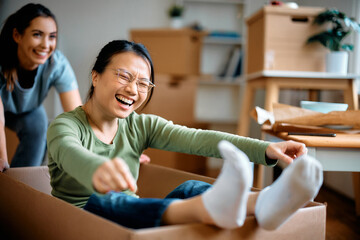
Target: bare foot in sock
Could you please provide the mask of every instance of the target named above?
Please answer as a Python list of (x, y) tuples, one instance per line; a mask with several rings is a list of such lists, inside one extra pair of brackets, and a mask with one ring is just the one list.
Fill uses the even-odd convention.
[(307, 155), (303, 155), (297, 159), (285, 169), (279, 178), (270, 186), (261, 191), (257, 200), (255, 208), (255, 215), (259, 225), (263, 228), (269, 230), (275, 230), (280, 226), (296, 212), (300, 208), (310, 201), (314, 199), (318, 192), (322, 184), (323, 180), (322, 166), (317, 160)]
[(224, 228), (230, 229), (242, 226), (246, 217), (246, 209), (248, 196), (252, 182), (252, 172), (248, 158), (245, 154), (230, 143), (226, 141), (221, 141), (218, 146), (221, 154), (224, 160), (224, 164), (220, 174), (212, 188), (207, 191), (201, 196), (206, 210), (214, 221), (215, 225)]

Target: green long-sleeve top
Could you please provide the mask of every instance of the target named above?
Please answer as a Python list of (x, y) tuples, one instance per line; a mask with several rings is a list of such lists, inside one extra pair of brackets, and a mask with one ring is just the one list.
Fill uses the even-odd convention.
[[(73, 111), (61, 114), (50, 124), (47, 135), (47, 142), (49, 162), (48, 164), (51, 177), (52, 195), (64, 200), (79, 207), (83, 207), (92, 193), (96, 192), (92, 184), (92, 177), (96, 169), (103, 163), (115, 157), (120, 157), (127, 163), (134, 178), (138, 179), (139, 165), (139, 157), (146, 148), (153, 148), (217, 158), (221, 158), (217, 145), (220, 140), (228, 140), (248, 155), (249, 159), (255, 163), (266, 165), (265, 156), (265, 150), (270, 143), (254, 139), (216, 131), (195, 129), (177, 125), (158, 116), (133, 113), (125, 119), (118, 119), (118, 129), (112, 144), (106, 144), (97, 138), (89, 124), (84, 110), (80, 106)], [(129, 191), (125, 191), (128, 194), (137, 196)]]

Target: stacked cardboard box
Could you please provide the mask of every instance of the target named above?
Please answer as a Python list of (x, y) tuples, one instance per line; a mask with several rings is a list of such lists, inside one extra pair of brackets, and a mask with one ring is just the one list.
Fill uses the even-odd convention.
[(158, 73), (180, 76), (197, 75), (200, 73), (200, 67), (202, 44), (202, 39), (206, 34), (205, 32), (201, 32), (186, 28), (182, 29), (176, 29), (160, 28), (158, 29), (134, 29), (130, 31), (131, 40), (133, 41), (144, 44), (147, 48), (151, 56), (154, 63), (155, 72)]

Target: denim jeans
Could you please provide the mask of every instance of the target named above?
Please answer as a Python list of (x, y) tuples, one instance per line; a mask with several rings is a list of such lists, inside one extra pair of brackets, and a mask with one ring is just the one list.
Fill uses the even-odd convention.
[(12, 158), (10, 167), (38, 166), (40, 166), (44, 158), (46, 150), (46, 135), (48, 124), (48, 119), (44, 108), (45, 107), (41, 106), (30, 112), (19, 114), (14, 114), (9, 112), (5, 112), (5, 126), (14, 131), (19, 139), (19, 144), (17, 148), (14, 157)]
[(187, 199), (203, 193), (212, 185), (204, 182), (193, 180), (189, 180), (180, 185), (167, 195), (164, 199), (146, 198), (138, 198), (119, 192), (110, 192), (104, 195), (92, 194), (84, 208), (86, 210), (100, 216), (126, 227), (136, 229), (160, 226), (163, 214), (171, 202), (178, 199)]

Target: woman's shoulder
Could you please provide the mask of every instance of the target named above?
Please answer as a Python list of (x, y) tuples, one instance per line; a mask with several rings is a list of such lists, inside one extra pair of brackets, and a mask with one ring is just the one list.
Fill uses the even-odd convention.
[(51, 64), (59, 64), (64, 63), (68, 64), (69, 62), (65, 55), (60, 51), (61, 50), (56, 49), (49, 60)]
[(62, 72), (66, 69), (70, 67), (70, 64), (68, 60), (63, 53), (59, 50), (55, 50), (54, 52), (48, 60), (43, 64), (39, 66), (39, 71), (43, 73), (41, 74), (46, 74), (47, 78), (50, 76), (52, 76)]
[(127, 122), (130, 123), (148, 123), (163, 122), (168, 122), (167, 120), (162, 118), (159, 116), (151, 114), (147, 114), (141, 113), (141, 114), (134, 112), (132, 112), (126, 119)]
[(145, 132), (152, 131), (158, 131), (156, 130), (161, 129), (164, 127), (170, 127), (174, 125), (172, 121), (167, 120), (159, 116), (151, 114), (145, 114), (143, 113), (139, 114), (135, 112), (133, 112), (125, 119), (124, 120), (130, 129), (135, 129), (140, 130)]

